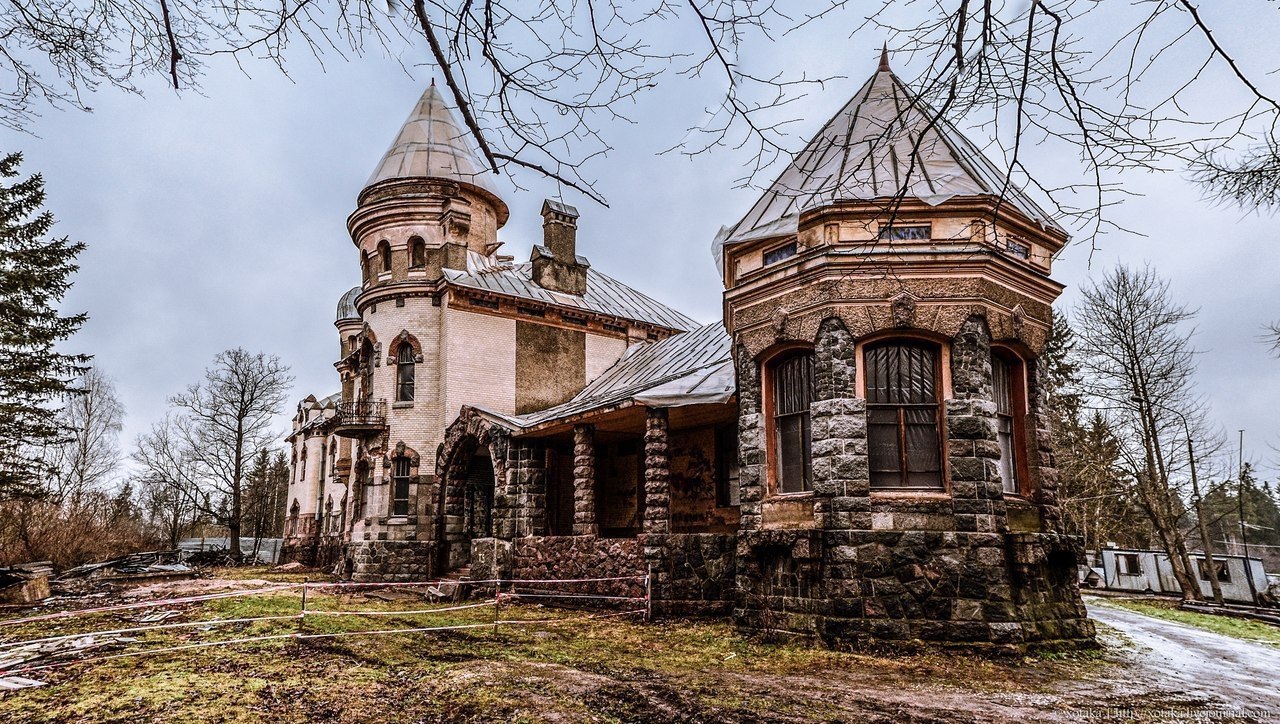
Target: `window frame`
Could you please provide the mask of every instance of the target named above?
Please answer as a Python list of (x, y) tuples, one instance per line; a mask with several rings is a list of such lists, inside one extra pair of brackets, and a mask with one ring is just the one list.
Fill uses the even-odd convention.
[[(870, 491), (875, 494), (944, 495), (950, 493), (950, 483), (948, 470), (945, 401), (949, 396), (949, 379), (946, 372), (949, 356), (946, 344), (925, 336), (894, 334), (865, 341), (858, 349), (859, 392), (866, 401), (868, 429), (868, 455), (870, 464), (870, 446), (872, 442), (872, 410), (894, 408), (898, 410), (896, 427), (899, 462), (899, 485), (876, 485), (869, 469)], [(933, 354), (933, 403), (871, 403), (871, 353), (880, 348), (895, 346), (926, 348)], [(906, 424), (904, 411), (909, 408), (932, 408), (938, 460), (937, 485), (924, 486), (908, 484), (909, 467), (907, 463)]]
[[(1029, 392), (1027, 388), (1028, 366), (1024, 358), (1012, 349), (1002, 346), (992, 346), (992, 397), (999, 407), (996, 385), (995, 360), (1000, 359), (1008, 368), (1008, 393), (1010, 408), (1009, 417), (1011, 421), (1011, 442), (1015, 483), (1013, 489), (1009, 490), (1007, 485), (1002, 479), (1002, 489), (1005, 496), (1028, 497), (1031, 490), (1027, 417), (1029, 412)], [(1002, 415), (997, 408), (997, 427)]]
[[(396, 402), (406, 402), (411, 403), (415, 401), (416, 391), (416, 355), (411, 344), (404, 342), (397, 351), (396, 362)], [(405, 369), (408, 369), (408, 382), (405, 381)]]
[[(765, 425), (768, 491), (774, 496), (800, 497), (813, 495), (812, 460), (812, 404), (816, 399), (813, 378), (816, 357), (814, 347), (807, 345), (791, 345), (777, 350), (761, 364)], [(803, 476), (799, 490), (784, 490), (781, 471), (784, 461), (781, 454), (778, 424), (779, 416), (776, 412), (777, 394), (777, 373), (780, 367), (797, 358), (807, 358), (809, 362), (809, 375), (810, 385), (808, 407), (804, 412), (784, 413), (788, 416), (804, 414), (802, 429), (804, 435), (801, 465)]]
[(409, 268), (414, 269), (421, 269), (426, 267), (426, 245), (424, 240), (418, 236), (414, 236), (409, 239)]
[[(1128, 576), (1141, 576), (1143, 574), (1140, 556), (1136, 553), (1125, 553), (1117, 552), (1115, 555), (1117, 562), (1117, 574)], [(1132, 567), (1126, 564), (1132, 562)]]
[(716, 505), (721, 508), (740, 507), (740, 464), (736, 423), (731, 423), (715, 427), (716, 491)]
[(394, 517), (406, 517), (410, 515), (411, 505), (412, 464), (409, 457), (399, 456), (392, 459), (392, 481), (390, 501), (391, 507), (390, 514)]
[(379, 258), (379, 274), (385, 274), (393, 272), (391, 244), (386, 239), (380, 241), (376, 247)]

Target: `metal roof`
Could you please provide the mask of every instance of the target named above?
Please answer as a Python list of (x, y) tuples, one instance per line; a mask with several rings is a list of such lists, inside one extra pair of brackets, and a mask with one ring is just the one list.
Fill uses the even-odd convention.
[(468, 270), (443, 269), (445, 277), (451, 284), (577, 309), (599, 313), (683, 331), (691, 330), (699, 326), (698, 322), (620, 282), (591, 268), (587, 269), (587, 292), (581, 296), (547, 290), (532, 280), (532, 262), (506, 263), (494, 258), (468, 253)]
[(355, 286), (346, 292), (340, 299), (337, 306), (336, 317), (336, 322), (341, 322), (347, 320), (360, 320), (361, 316), (356, 307), (355, 300), (362, 291), (362, 286)]
[(1048, 214), (1020, 189), (1006, 183), (1006, 176), (947, 119), (936, 119), (936, 111), (911, 91), (889, 68), (886, 56), (875, 74), (815, 136), (736, 225), (720, 230), (715, 247), (795, 232), (800, 212), (844, 200), (869, 200), (903, 195), (937, 205), (956, 195), (1003, 195), (1005, 202), (1043, 226), (1061, 230)]
[(420, 98), (393, 142), (366, 183), (366, 187), (388, 179), (427, 177), (442, 178), (471, 184), (497, 197), (490, 170), (479, 158), (473, 147), (468, 133), (456, 119), (432, 82)]
[(732, 342), (722, 323), (718, 321), (686, 333), (675, 335), (662, 341), (635, 345), (617, 362), (568, 402), (543, 410), (518, 416), (502, 415), (485, 410), (490, 415), (512, 426), (523, 429), (603, 408), (634, 402), (655, 407), (678, 407), (683, 405), (723, 403), (731, 398), (736, 388), (731, 352)]

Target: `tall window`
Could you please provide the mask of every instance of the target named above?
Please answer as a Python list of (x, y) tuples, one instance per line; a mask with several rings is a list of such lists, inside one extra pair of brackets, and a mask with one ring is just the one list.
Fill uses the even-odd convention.
[(715, 431), (716, 441), (717, 503), (718, 507), (731, 507), (740, 505), (739, 455), (737, 429), (736, 425), (731, 424), (717, 427)]
[(412, 402), (414, 398), (415, 372), (415, 355), (412, 346), (407, 343), (402, 343), (397, 354), (397, 393), (396, 400), (402, 402)]
[(377, 249), (379, 258), (379, 264), (382, 272), (389, 272), (392, 270), (391, 249), (389, 243), (384, 240), (379, 242)]
[(359, 399), (364, 400), (368, 400), (372, 399), (372, 388), (374, 360), (374, 350), (372, 344), (365, 340), (361, 351), (359, 372), (360, 374), (360, 384)]
[(368, 253), (362, 250), (360, 256), (360, 262), (362, 281), (365, 284), (369, 283), (371, 272)]
[(778, 493), (804, 492), (811, 489), (811, 446), (810, 407), (813, 397), (814, 354), (810, 352), (791, 356), (774, 365), (772, 371), (772, 417), (775, 461), (774, 466)]
[(883, 489), (937, 489), (942, 487), (940, 443), (939, 439), (938, 354), (935, 346), (914, 342), (894, 342), (868, 348), (865, 353), (870, 473), (872, 487)]
[(393, 488), (392, 515), (399, 516), (405, 516), (409, 515), (410, 461), (407, 457), (398, 457), (393, 460)]
[(1000, 354), (992, 354), (993, 392), (997, 415), (997, 437), (1000, 450), (1000, 471), (1004, 493), (1017, 494), (1021, 489), (1020, 470), (1022, 452), (1019, 447), (1021, 421), (1019, 411), (1023, 397), (1021, 390), (1021, 368), (1019, 364)]
[(410, 246), (410, 266), (416, 268), (424, 267), (426, 263), (425, 254), (425, 243), (420, 237), (412, 237), (409, 242)]

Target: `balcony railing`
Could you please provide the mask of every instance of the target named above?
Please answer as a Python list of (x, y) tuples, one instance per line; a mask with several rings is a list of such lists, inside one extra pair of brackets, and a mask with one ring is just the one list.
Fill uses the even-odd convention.
[(386, 426), (386, 400), (356, 400), (339, 402), (336, 408), (337, 424), (337, 431), (340, 436), (345, 432), (356, 433), (378, 431)]

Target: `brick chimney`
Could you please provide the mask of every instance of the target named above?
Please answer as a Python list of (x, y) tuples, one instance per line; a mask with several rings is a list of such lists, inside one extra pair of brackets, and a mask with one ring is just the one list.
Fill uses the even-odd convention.
[(578, 210), (572, 206), (549, 199), (544, 201), (541, 213), (544, 219), (544, 244), (534, 246), (531, 258), (533, 269), (533, 280), (546, 289), (580, 296), (586, 293), (588, 260), (576, 254), (576, 241)]

